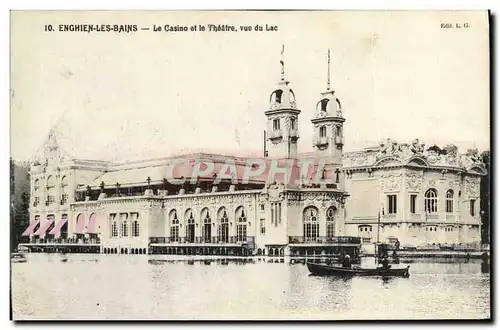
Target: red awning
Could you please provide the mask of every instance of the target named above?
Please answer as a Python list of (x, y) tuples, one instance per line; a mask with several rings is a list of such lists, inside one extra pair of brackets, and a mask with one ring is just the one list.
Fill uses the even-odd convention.
[(33, 234), (35, 228), (40, 222), (40, 220), (34, 220), (29, 226), (22, 234), (22, 236), (28, 236), (32, 234)]
[(61, 231), (61, 229), (64, 225), (68, 221), (67, 218), (64, 218), (59, 221), (58, 221), (54, 227), (49, 233), (50, 234), (55, 235), (59, 235)]
[(52, 220), (47, 220), (42, 223), (41, 222), (40, 228), (33, 234), (35, 235), (39, 235), (40, 239), (41, 238), (45, 237), (46, 233), (47, 230), (54, 221)]
[(88, 224), (84, 232), (90, 234), (95, 234), (95, 232), (96, 216), (94, 212), (90, 217), (89, 220)]
[(74, 233), (77, 234), (84, 234), (85, 224), (85, 219), (82, 213), (77, 216), (76, 223), (76, 227)]

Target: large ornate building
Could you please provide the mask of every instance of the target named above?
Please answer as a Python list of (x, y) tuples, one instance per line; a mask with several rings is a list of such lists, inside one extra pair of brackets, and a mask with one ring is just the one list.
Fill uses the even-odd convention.
[[(476, 153), (460, 156), (455, 147), (425, 149), (417, 140), (410, 144), (397, 144), (389, 139), (378, 146), (357, 152), (343, 153), (344, 137), (343, 132), (344, 118), (341, 105), (328, 81), (327, 88), (320, 96), (311, 122), (314, 130), (314, 151), (299, 155), (298, 148), (300, 110), (295, 102), (295, 95), (284, 75), (283, 65), (281, 79), (271, 94), (269, 109), (264, 113), (267, 118), (265, 164), (277, 159), (302, 161), (309, 159), (323, 159), (324, 169), (315, 166), (306, 176), (319, 176), (329, 183), (316, 184), (303, 182), (304, 176), (295, 163), (291, 170), (301, 180), (269, 179), (267, 171), (246, 181), (242, 181), (249, 159), (215, 154), (196, 154), (116, 164), (100, 161), (76, 159), (64, 156), (52, 131), (45, 144), (43, 159), (31, 164), (31, 180), (30, 225), (24, 233), (32, 247), (55, 242), (78, 245), (82, 243), (104, 253), (182, 253), (294, 255), (299, 254), (333, 253), (358, 247), (362, 243), (397, 240), (403, 245), (478, 243), (480, 239), (479, 181), (485, 170)], [(210, 163), (219, 170), (228, 163), (233, 163), (235, 171), (231, 177), (220, 178), (215, 174), (194, 176), (193, 168)]]

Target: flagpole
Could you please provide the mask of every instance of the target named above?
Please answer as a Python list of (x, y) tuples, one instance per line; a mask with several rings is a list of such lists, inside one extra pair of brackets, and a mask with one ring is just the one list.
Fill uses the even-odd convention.
[(380, 222), (381, 218), (380, 215), (380, 210), (378, 211), (377, 224), (377, 238), (375, 248), (375, 254), (376, 262), (377, 264), (378, 256), (378, 248), (379, 244), (380, 230)]
[(380, 226), (380, 221), (381, 219), (380, 214), (380, 210), (378, 213), (378, 221), (377, 225), (378, 223), (377, 236), (377, 245), (379, 242)]

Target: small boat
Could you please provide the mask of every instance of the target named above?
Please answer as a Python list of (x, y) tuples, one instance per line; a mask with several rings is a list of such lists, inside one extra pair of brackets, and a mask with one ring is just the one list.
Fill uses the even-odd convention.
[(403, 277), (409, 277), (409, 265), (403, 268), (391, 268), (393, 267), (385, 268), (381, 267), (373, 268), (363, 268), (354, 266), (350, 268), (346, 267), (330, 266), (322, 264), (314, 263), (307, 262), (307, 266), (311, 274), (316, 275), (325, 275), (348, 276), (373, 276), (394, 277), (398, 276)]
[(23, 263), (27, 262), (27, 260), (26, 256), (22, 253), (18, 252), (11, 254), (11, 262), (14, 263)]

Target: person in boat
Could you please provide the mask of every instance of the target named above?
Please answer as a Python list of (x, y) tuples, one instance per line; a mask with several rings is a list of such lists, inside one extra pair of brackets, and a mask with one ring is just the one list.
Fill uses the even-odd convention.
[(351, 258), (349, 254), (346, 254), (344, 257), (343, 261), (342, 266), (347, 268), (351, 268)]
[(386, 269), (390, 268), (389, 266), (389, 262), (387, 257), (388, 256), (384, 255), (381, 261), (382, 267), (382, 268)]

